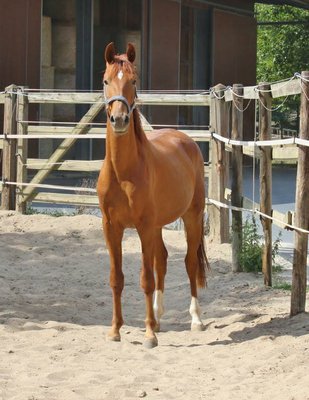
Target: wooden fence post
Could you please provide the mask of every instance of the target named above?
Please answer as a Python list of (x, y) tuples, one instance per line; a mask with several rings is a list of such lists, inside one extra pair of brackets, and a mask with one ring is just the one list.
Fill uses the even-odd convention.
[[(290, 314), (292, 316), (305, 311), (306, 297), (307, 271), (308, 234), (297, 231), (295, 231), (292, 280), (291, 305)], [(309, 229), (309, 214), (308, 210), (309, 188), (309, 147), (305, 146), (299, 145), (298, 150), (297, 178), (296, 187), (295, 214), (295, 225), (300, 228), (307, 230)], [(299, 135), (300, 139), (309, 140), (309, 71), (305, 71), (300, 75), (304, 80), (301, 81), (302, 92), (301, 93), (300, 128)]]
[[(272, 148), (268, 146), (261, 146), (260, 169), (260, 210), (261, 212), (270, 216), (272, 215)], [(272, 100), (270, 88), (270, 85), (266, 83), (261, 83), (257, 88), (262, 91), (259, 94), (259, 140), (271, 140), (271, 110)], [(269, 219), (261, 216), (261, 220), (263, 228), (264, 238), (264, 242), (262, 260), (262, 269), (264, 277), (264, 284), (267, 286), (272, 286), (272, 221)]]
[[(225, 152), (225, 144), (212, 138), (210, 151), (211, 165), (209, 179), (209, 198), (215, 200), (225, 203), (225, 196), (224, 198), (226, 184), (228, 180), (228, 158)], [(221, 84), (215, 86), (211, 99), (210, 112), (210, 119), (211, 131), (219, 134), (225, 137), (228, 137), (228, 108), (224, 98), (224, 92), (225, 86)], [(228, 209), (223, 208), (216, 205), (210, 205), (209, 211), (210, 239), (218, 243), (225, 243), (229, 242), (229, 214)]]
[[(17, 93), (17, 134), (22, 135), (27, 135), (28, 124), (22, 121), (28, 121), (28, 97), (25, 95), (23, 87), (19, 87)], [(25, 165), (27, 161), (28, 140), (20, 138), (17, 141), (17, 147), (16, 156), (17, 168), (16, 181), (19, 183), (23, 183), (27, 181), (27, 168)], [(26, 202), (23, 201), (23, 186), (16, 186), (16, 210), (22, 213), (26, 213)]]
[[(11, 139), (5, 138), (3, 142), (3, 151), (2, 178), (4, 182), (1, 199), (1, 209), (8, 210), (15, 210), (15, 195), (16, 187), (13, 185), (6, 185), (5, 182), (8, 181), (15, 182), (16, 178), (16, 139)], [(3, 131), (4, 135), (11, 135), (16, 133), (16, 85), (11, 85), (5, 88), (4, 119)]]
[[(231, 194), (231, 206), (242, 207), (243, 183), (243, 151), (241, 146), (232, 145), (232, 150), (231, 163), (232, 171)], [(235, 140), (243, 140), (243, 85), (239, 84), (234, 84), (233, 87), (232, 121), (231, 138)], [(239, 272), (242, 270), (239, 259), (239, 255), (242, 247), (242, 212), (240, 211), (232, 210), (232, 272)]]

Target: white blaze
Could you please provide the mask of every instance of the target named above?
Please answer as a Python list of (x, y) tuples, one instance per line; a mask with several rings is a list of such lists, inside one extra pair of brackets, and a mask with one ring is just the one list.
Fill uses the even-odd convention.
[(120, 81), (123, 77), (123, 72), (124, 71), (120, 70), (117, 75), (117, 76)]

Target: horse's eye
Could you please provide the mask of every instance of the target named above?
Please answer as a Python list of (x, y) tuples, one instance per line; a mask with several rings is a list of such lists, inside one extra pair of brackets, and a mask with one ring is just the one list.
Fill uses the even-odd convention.
[(104, 85), (108, 85), (108, 81), (106, 80), (103, 81)]
[(132, 83), (134, 86), (136, 84), (136, 80), (133, 80)]

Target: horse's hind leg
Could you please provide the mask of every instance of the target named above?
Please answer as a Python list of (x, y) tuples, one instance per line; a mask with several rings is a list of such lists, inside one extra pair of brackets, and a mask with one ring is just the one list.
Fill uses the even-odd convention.
[(156, 284), (154, 302), (154, 311), (157, 324), (155, 330), (158, 332), (160, 329), (160, 320), (164, 312), (163, 296), (164, 288), (164, 281), (166, 273), (167, 265), (167, 259), (168, 253), (164, 244), (162, 236), (162, 230), (161, 228), (156, 231), (155, 243), (154, 262), (154, 266), (156, 274)]
[(186, 270), (190, 281), (191, 293), (191, 302), (189, 310), (192, 318), (191, 326), (191, 330), (203, 330), (204, 328), (200, 314), (200, 309), (197, 296), (197, 286), (201, 287), (205, 285), (205, 271), (204, 269), (205, 265), (201, 261), (199, 254), (203, 245), (203, 211), (198, 212), (192, 208), (182, 217), (185, 225), (187, 240), (187, 253), (185, 259)]

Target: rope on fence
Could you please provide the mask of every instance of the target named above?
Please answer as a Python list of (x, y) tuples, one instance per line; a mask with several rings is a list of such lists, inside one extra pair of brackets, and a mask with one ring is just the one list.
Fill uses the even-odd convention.
[(14, 135), (5, 135), (7, 134), (0, 135), (0, 139), (23, 139), (27, 140), (36, 139), (43, 139), (47, 138), (52, 139), (64, 139), (68, 138), (75, 139), (105, 139), (107, 134), (103, 133), (101, 134), (81, 134), (83, 135), (75, 134), (42, 134)]
[[(36, 124), (41, 124), (36, 126), (40, 127), (44, 127), (50, 125), (54, 126), (55, 125), (65, 126), (67, 125), (72, 128), (77, 124), (82, 125), (97, 125), (93, 128), (98, 127), (103, 127), (103, 128), (107, 126), (106, 122), (100, 123), (102, 122), (90, 122), (70, 121), (72, 122), (64, 121), (44, 121), (24, 120), (17, 120), (17, 123), (26, 124), (31, 124), (35, 125)], [(189, 125), (181, 124), (151, 124), (152, 127), (172, 128), (176, 128), (182, 130), (184, 130), (190, 128), (197, 128), (201, 130), (207, 128), (208, 130), (209, 126), (210, 125), (193, 124)], [(142, 125), (143, 127), (147, 127), (147, 125)]]
[[(106, 133), (101, 133), (103, 134), (81, 134), (83, 135), (75, 134), (33, 134), (23, 135), (15, 134), (17, 135), (4, 134), (0, 135), (0, 139), (23, 139), (27, 140), (36, 139), (46, 139), (44, 138), (53, 139), (64, 139), (68, 138), (73, 139), (105, 139), (106, 137)], [(208, 133), (200, 133), (195, 132), (191, 136), (195, 138), (210, 138), (212, 134)]]
[(239, 141), (227, 138), (215, 133), (210, 134), (216, 139), (227, 144), (248, 147), (274, 146), (295, 145), (309, 146), (309, 140), (300, 139), (295, 137), (287, 139), (270, 140), (250, 141)]
[[(44, 162), (42, 161), (41, 163), (37, 162), (38, 163), (26, 163), (21, 165), (30, 169), (34, 166), (36, 167), (40, 166), (41, 168), (49, 166), (62, 165), (63, 165), (64, 162), (58, 162), (52, 163)], [(99, 163), (99, 162), (103, 163), (104, 160), (79, 160), (78, 163)], [(67, 165), (74, 164), (74, 165), (76, 164), (76, 160), (66, 160), (65, 163)]]
[[(308, 80), (302, 76), (299, 72), (295, 72), (293, 76), (289, 78), (284, 79), (268, 83), (271, 85), (282, 83), (281, 87), (276, 88), (266, 89), (260, 89), (258, 85), (253, 86), (254, 91), (264, 93), (270, 93), (272, 92), (281, 90), (282, 88), (286, 86), (292, 81), (296, 79), (302, 81), (308, 82)], [(246, 98), (245, 95), (242, 95), (234, 93), (233, 90), (232, 86), (227, 86), (222, 90), (225, 92), (230, 91), (238, 97), (242, 98)], [(219, 99), (220, 99), (224, 98), (224, 95), (222, 98), (219, 96), (218, 98), (214, 88), (210, 88), (210, 94), (212, 94)]]
[(209, 203), (219, 207), (225, 208), (230, 210), (237, 211), (255, 213), (260, 215), (263, 217), (279, 223), (284, 225), (286, 229), (287, 228), (298, 231), (300, 232), (309, 234), (309, 230), (306, 230), (295, 226), (284, 222), (278, 219), (263, 213), (257, 209), (249, 209), (240, 207), (236, 207), (229, 204), (226, 204), (216, 200), (210, 199), (206, 199)]
[[(194, 94), (198, 95), (209, 94), (211, 90), (197, 89), (165, 89), (164, 91), (161, 89), (140, 89), (138, 93), (153, 94), (163, 94), (167, 93), (176, 94)], [(98, 89), (99, 90), (83, 89), (85, 90), (79, 89), (66, 89), (48, 88), (42, 89), (44, 88), (25, 88), (25, 93), (37, 92), (42, 93), (47, 93), (52, 92), (59, 93), (59, 91), (62, 93), (76, 93), (87, 93), (102, 94), (102, 90)], [(0, 94), (9, 93), (8, 91), (4, 91), (0, 93)]]
[(66, 121), (43, 121), (25, 120), (17, 120), (17, 123), (26, 124), (42, 124), (37, 126), (53, 125), (59, 125), (64, 126), (68, 125), (73, 128), (75, 124), (84, 125), (96, 125), (106, 127), (106, 122), (100, 123), (102, 122), (90, 122), (70, 121), (72, 122)]
[[(304, 94), (308, 101), (309, 101), (305, 92), (302, 85), (302, 81), (307, 81), (300, 73), (296, 72), (292, 77), (274, 82), (270, 83), (271, 89), (262, 89), (257, 85), (251, 87), (253, 91), (257, 93), (257, 96), (253, 96), (249, 97), (244, 94), (235, 93), (232, 86), (227, 86), (219, 91), (224, 94), (219, 94), (215, 87), (210, 89), (210, 94), (218, 100), (233, 101), (234, 105), (240, 112), (244, 113), (249, 107), (253, 98), (258, 99), (262, 106), (269, 111), (274, 112), (281, 108), (285, 103), (290, 95), (287, 95), (284, 99), (279, 105), (274, 108), (270, 109), (267, 108), (264, 103), (260, 101), (259, 97), (259, 93), (273, 93), (277, 92), (281, 90), (288, 85), (295, 79), (299, 81), (300, 89)], [(233, 96), (249, 100), (249, 101), (244, 109), (238, 109), (238, 107), (235, 103)], [(275, 88), (271, 86), (279, 84), (281, 83), (283, 84)], [(233, 95), (231, 96), (228, 95), (229, 91)]]
[(47, 189), (63, 190), (67, 191), (82, 192), (97, 193), (96, 189), (90, 188), (81, 187), (63, 186), (59, 185), (41, 184), (23, 183), (4, 181), (0, 181), (0, 185), (11, 185), (16, 186), (33, 187)]
[[(266, 107), (264, 103), (261, 101), (259, 102), (263, 107), (264, 108), (268, 111), (274, 112), (275, 111), (279, 110), (285, 103), (289, 96), (288, 94), (285, 98), (277, 107), (271, 108)], [(260, 91), (260, 90), (258, 91), (262, 93), (265, 92), (267, 91)]]
[(292, 81), (299, 78), (302, 79), (301, 74), (300, 75), (297, 71), (292, 77), (280, 80), (273, 82), (270, 83), (270, 85), (279, 84), (277, 83), (282, 83), (282, 87), (281, 85), (280, 88), (276, 89), (270, 88), (272, 89), (261, 89), (257, 86), (255, 87), (255, 91), (262, 93), (270, 93), (273, 91), (280, 90), (284, 87), (286, 86)]

